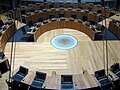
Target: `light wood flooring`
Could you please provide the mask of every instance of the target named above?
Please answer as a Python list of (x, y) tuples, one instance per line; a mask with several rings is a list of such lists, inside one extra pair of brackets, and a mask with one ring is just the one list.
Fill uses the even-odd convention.
[[(57, 74), (70, 74), (70, 73), (74, 74), (81, 73), (85, 70), (86, 70), (93, 75), (94, 71), (104, 68), (104, 64), (103, 45), (103, 41), (91, 41), (89, 37), (83, 33), (75, 30), (67, 29), (61, 29), (57, 30), (54, 30), (47, 32), (40, 36), (37, 42), (17, 42), (16, 45), (16, 50), (15, 69), (16, 69), (21, 65), (28, 67), (31, 70), (36, 71), (40, 71), (45, 72), (49, 75), (51, 75), (52, 71), (56, 71)], [(55, 48), (50, 44), (50, 40), (55, 36), (59, 34), (68, 34), (72, 35), (78, 39), (78, 44), (75, 48), (68, 50), (60, 50)], [(120, 43), (119, 41), (108, 41), (109, 59), (109, 66), (115, 63), (116, 62), (120, 62), (120, 57), (119, 53), (120, 49), (119, 45)], [(5, 50), (5, 54), (9, 60), (10, 57), (10, 51), (11, 43), (7, 43)]]

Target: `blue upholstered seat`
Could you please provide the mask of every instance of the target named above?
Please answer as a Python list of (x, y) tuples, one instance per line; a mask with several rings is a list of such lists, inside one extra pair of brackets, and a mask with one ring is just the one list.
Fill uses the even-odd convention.
[(78, 19), (79, 24), (80, 23), (81, 23), (85, 22), (81, 19)]
[(40, 11), (38, 10), (33, 11), (36, 13), (37, 13)]
[(91, 23), (87, 21), (85, 24), (88, 26), (92, 25), (91, 24)]
[(43, 23), (44, 24), (48, 23), (48, 20), (44, 20)]
[(65, 21), (66, 18), (64, 17), (60, 17), (61, 22), (62, 21)]
[(74, 21), (75, 19), (71, 17), (69, 19), (70, 21)]
[(61, 75), (61, 90), (74, 90), (73, 83), (72, 75)]
[(27, 75), (28, 71), (28, 69), (26, 67), (20, 66), (19, 71), (11, 78), (14, 80), (20, 82), (22, 79), (23, 81), (23, 78)]
[(100, 83), (103, 90), (110, 90), (114, 88), (114, 86), (107, 76), (106, 77), (105, 70), (103, 69), (101, 70), (95, 71), (95, 76)]
[(95, 10), (93, 13), (93, 14), (97, 15), (98, 14)]
[(47, 9), (42, 9), (43, 12), (47, 11)]
[(68, 10), (73, 10), (73, 8), (69, 7)]
[(57, 21), (57, 18), (52, 18), (51, 21)]
[(32, 24), (35, 26), (33, 27), (40, 27), (41, 26), (41, 22), (36, 23)]
[(49, 9), (52, 11), (53, 11), (56, 9), (54, 8)]
[(31, 85), (31, 90), (33, 88), (37, 89), (41, 89), (46, 78), (46, 73), (38, 72), (36, 70), (36, 75)]
[(119, 63), (115, 63), (114, 65), (110, 66), (112, 72), (120, 78), (120, 68)]
[(4, 59), (5, 55), (3, 52), (0, 52), (0, 60), (3, 59)]
[(64, 7), (60, 7), (59, 10), (64, 10)]
[(85, 11), (85, 12), (89, 13), (90, 12), (87, 8)]
[(81, 8), (78, 8), (75, 10), (80, 11), (81, 11)]
[(31, 15), (31, 12), (26, 12), (26, 15)]

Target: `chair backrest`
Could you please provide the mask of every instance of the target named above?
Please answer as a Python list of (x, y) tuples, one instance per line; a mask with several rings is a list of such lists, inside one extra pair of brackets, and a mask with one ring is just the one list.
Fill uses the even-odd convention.
[(115, 63), (114, 65), (110, 66), (111, 70), (111, 71), (115, 73), (119, 68), (120, 70), (119, 63)]
[(49, 19), (50, 19), (54, 18), (54, 14), (49, 14)]
[(28, 25), (25, 25), (27, 26), (23, 26), (25, 27), (23, 28), (25, 32), (30, 32), (31, 31)]
[(62, 5), (61, 3), (59, 6), (60, 9), (60, 7), (64, 7), (63, 3)]
[(72, 75), (61, 75), (61, 83), (71, 83), (72, 85), (73, 81)]
[(54, 8), (54, 6), (55, 5), (51, 4), (50, 3), (49, 8)]
[(1, 19), (0, 22), (0, 27), (4, 25), (3, 21)]
[(59, 16), (60, 17), (64, 17), (64, 13), (60, 13)]
[(0, 59), (4, 59), (5, 54), (2, 52), (0, 52)]
[(28, 23), (26, 23), (30, 26), (29, 27), (33, 26), (33, 22), (32, 21), (28, 21)]
[(75, 19), (76, 19), (77, 16), (74, 14), (72, 14), (71, 17)]
[(38, 22), (42, 22), (43, 20), (44, 19), (40, 18), (39, 17)]
[(33, 8), (31, 8), (30, 11), (33, 12), (36, 10)]
[(26, 13), (25, 9), (24, 11), (23, 9), (21, 12), (22, 15), (25, 15)]
[(96, 71), (95, 72), (95, 76), (98, 80), (101, 76), (102, 77), (106, 76), (105, 71), (104, 69)]
[(44, 80), (46, 79), (46, 75), (48, 74), (45, 73), (36, 71), (36, 74), (35, 79), (39, 79)]
[(21, 66), (20, 67), (18, 73), (22, 73), (23, 75), (27, 75), (28, 73), (29, 68), (28, 70), (28, 68)]

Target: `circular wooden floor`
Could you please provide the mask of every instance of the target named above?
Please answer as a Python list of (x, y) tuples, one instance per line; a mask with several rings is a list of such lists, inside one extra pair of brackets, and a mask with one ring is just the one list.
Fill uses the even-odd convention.
[[(57, 29), (45, 33), (38, 38), (37, 42), (17, 42), (16, 45), (15, 67), (16, 70), (20, 65), (22, 65), (29, 68), (31, 70), (35, 71), (39, 71), (48, 73), (48, 75), (51, 75), (52, 71), (56, 71), (57, 74), (74, 74), (81, 73), (85, 70), (86, 70), (90, 73), (93, 74), (96, 70), (104, 68), (103, 51), (103, 42), (101, 41), (91, 41), (91, 40), (88, 36), (81, 32), (75, 30), (69, 29)], [(53, 47), (50, 43), (50, 40), (55, 36), (60, 34), (68, 34), (73, 36), (77, 38), (78, 42), (78, 44), (76, 47), (69, 50), (60, 50)], [(120, 54), (119, 56), (120, 46), (119, 48), (120, 42), (118, 41), (109, 41), (108, 45), (109, 51), (109, 66), (116, 62), (120, 62)], [(5, 53), (8, 59), (10, 58), (10, 49), (11, 43), (7, 43), (5, 50)]]

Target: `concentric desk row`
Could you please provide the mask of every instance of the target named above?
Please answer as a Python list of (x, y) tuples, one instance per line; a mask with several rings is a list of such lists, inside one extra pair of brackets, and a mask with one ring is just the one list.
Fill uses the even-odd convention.
[[(72, 75), (73, 86), (74, 90), (81, 89), (87, 89), (94, 88), (98, 88), (98, 90), (99, 90), (100, 86), (100, 84), (95, 77), (96, 76), (87, 73), (85, 74), (80, 74)], [(46, 78), (42, 88), (46, 89), (57, 90), (62, 90), (61, 87), (62, 87), (61, 84), (61, 75), (54, 74), (54, 71), (52, 75), (53, 76), (46, 76)], [(21, 82), (23, 83), (27, 83), (25, 84), (31, 85), (34, 77), (35, 77), (35, 73), (31, 72), (30, 71), (27, 77), (26, 75), (26, 78)], [(28, 77), (30, 79), (31, 77), (31, 80), (28, 80)], [(95, 83), (92, 83), (93, 82)]]
[(19, 7), (14, 9), (15, 12), (16, 10), (19, 11), (25, 10), (26, 12), (30, 12), (31, 10), (32, 9), (37, 10), (41, 10), (45, 8), (47, 9), (54, 8), (62, 8), (60, 7), (66, 8), (70, 8), (70, 7), (75, 9), (80, 7), (84, 9), (88, 9), (89, 7), (93, 8), (93, 11), (97, 11), (101, 6), (102, 5), (95, 5), (91, 3), (86, 4), (84, 3), (62, 3), (57, 2), (53, 3), (37, 3), (34, 5), (35, 4), (30, 4), (22, 6), (22, 5)]
[(120, 39), (120, 21), (116, 21), (112, 20), (114, 21), (110, 21), (109, 28), (109, 30), (113, 33)]
[(101, 8), (101, 5), (95, 5), (91, 3), (86, 4), (80, 3), (53, 3), (55, 4), (51, 3), (47, 3), (43, 4), (45, 3), (39, 3), (41, 4), (31, 5), (33, 4), (28, 4), (28, 6), (22, 6), (19, 8), (17, 8), (11, 11), (12, 13), (12, 17), (15, 18), (20, 18), (20, 15), (26, 12), (34, 12), (35, 10), (35, 12), (39, 10), (48, 9), (52, 9), (52, 10), (56, 8), (61, 9), (67, 8), (71, 10), (73, 9), (77, 9), (77, 10), (81, 9), (86, 10), (87, 9), (94, 12), (95, 10), (95, 12), (100, 11), (102, 12), (100, 14), (103, 16), (105, 16), (104, 12), (105, 14), (106, 11), (106, 15), (108, 18), (109, 16), (109, 14), (108, 14), (110, 11), (111, 10), (107, 7), (104, 8), (107, 10), (104, 11), (102, 6)]
[[(28, 12), (27, 11), (27, 15), (23, 15), (22, 18), (23, 18), (23, 22), (28, 23), (30, 22), (28, 21), (32, 21), (33, 23), (38, 22), (41, 18), (41, 20), (45, 20), (50, 18), (50, 15), (53, 15), (52, 18), (64, 17), (67, 18), (73, 17), (75, 20), (76, 18), (79, 19), (79, 18), (83, 19), (83, 18), (88, 21), (93, 21), (94, 23), (98, 23), (99, 17), (101, 15), (96, 13), (98, 12), (91, 12), (88, 10), (82, 10), (80, 9), (79, 11), (75, 9), (70, 9), (72, 10), (66, 9), (61, 9), (63, 10), (57, 9), (52, 10), (48, 9), (43, 9), (43, 11), (38, 10), (38, 11), (34, 13)], [(110, 12), (109, 13), (110, 15)]]
[[(95, 6), (94, 5), (93, 3), (87, 3), (89, 4), (83, 3), (77, 3), (67, 2), (69, 3), (65, 2), (50, 2), (52, 3), (48, 2), (44, 2), (42, 3), (30, 4), (22, 6), (19, 7), (22, 8), (30, 8), (39, 9), (40, 7), (49, 9), (50, 8), (57, 8), (61, 7), (68, 8), (70, 7), (77, 8), (82, 6), (84, 10), (85, 9), (88, 9), (90, 6), (91, 8)], [(96, 5), (97, 7), (101, 7), (101, 5)]]
[[(47, 73), (43, 72), (40, 72), (36, 71), (36, 73), (22, 66), (21, 65), (18, 71), (12, 78), (14, 80), (13, 83), (13, 88), (17, 88), (17, 89), (14, 90), (19, 90), (18, 88), (23, 89), (24, 87), (24, 90), (45, 90), (43, 89), (48, 90), (61, 90), (63, 89), (61, 88), (65, 88), (63, 90), (70, 90), (86, 89), (95, 88), (93, 89), (95, 90), (95, 89), (100, 90), (100, 84), (94, 75), (90, 74), (86, 71), (86, 72), (83, 73), (85, 74), (75, 74), (71, 75), (73, 74), (63, 75), (57, 75), (55, 71), (53, 71), (51, 76), (48, 76)], [(19, 76), (21, 75), (21, 72), (23, 75), (23, 77)], [(23, 72), (24, 70), (24, 73), (22, 73)]]
[(17, 73), (11, 78), (13, 82), (12, 87), (15, 90), (23, 90), (21, 89), (28, 90), (84, 90), (82, 89), (87, 90), (118, 90), (120, 87), (120, 79), (119, 81), (120, 76), (118, 75), (120, 75), (119, 71), (120, 71), (119, 63), (116, 63), (110, 67), (111, 69), (111, 71), (108, 71), (109, 75), (108, 77), (106, 74), (107, 70), (106, 72), (104, 69), (96, 71), (95, 70), (95, 75), (93, 74), (89, 74), (86, 70), (82, 73), (84, 74), (69, 74), (59, 75), (54, 71), (53, 71), (51, 76), (48, 76), (47, 73), (43, 72), (36, 71), (36, 73), (32, 71), (31, 72), (28, 68), (21, 66), (20, 67), (18, 71), (17, 69)]
[(54, 18), (50, 20), (44, 20), (41, 24), (41, 22), (36, 23), (34, 27), (37, 27), (34, 32), (28, 31), (27, 34), (33, 34), (34, 36), (34, 40), (37, 41), (38, 37), (44, 33), (51, 30), (62, 28), (68, 28), (77, 30), (82, 32), (89, 36), (91, 39), (92, 40), (94, 40), (95, 33), (100, 31), (101, 33), (101, 30), (97, 31), (93, 30), (94, 28), (91, 27), (93, 26), (89, 24), (91, 23), (85, 22), (84, 22), (80, 19), (76, 20), (78, 19), (68, 18), (60, 17), (62, 18)]
[(0, 33), (1, 31), (0, 41), (0, 46), (2, 51), (4, 52), (4, 49), (6, 44), (8, 40), (17, 30), (15, 25), (16, 24), (11, 21), (9, 21), (9, 22), (5, 24), (3, 28), (2, 27)]

